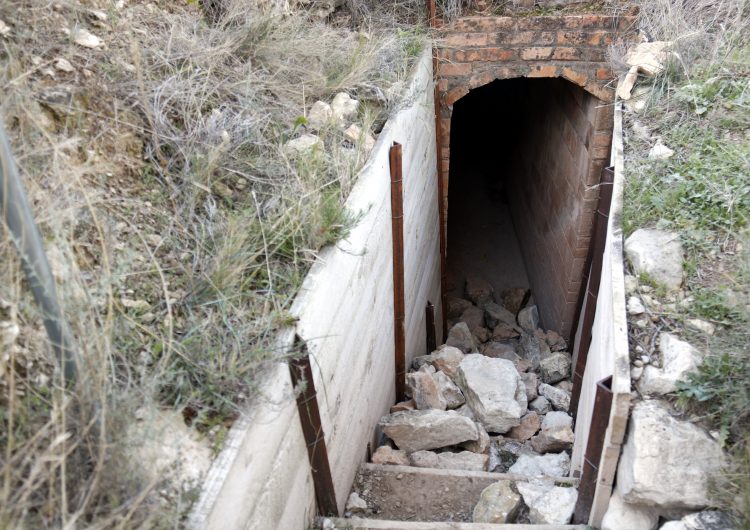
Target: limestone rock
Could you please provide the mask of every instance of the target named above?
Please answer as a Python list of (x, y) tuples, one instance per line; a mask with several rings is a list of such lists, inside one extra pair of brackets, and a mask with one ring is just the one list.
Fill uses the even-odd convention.
[(526, 394), (527, 399), (527, 403), (530, 403), (538, 397), (538, 386), (539, 382), (536, 373), (530, 372), (521, 372), (519, 375), (524, 383)]
[(564, 350), (568, 347), (565, 339), (556, 332), (551, 330), (548, 330), (545, 335), (545, 339), (551, 351), (555, 352)]
[(444, 345), (430, 355), (432, 364), (438, 371), (442, 371), (452, 379), (455, 377), (459, 366), (464, 357), (463, 352), (458, 348), (446, 345)]
[(567, 524), (571, 520), (577, 499), (578, 492), (575, 488), (558, 487), (552, 484), (539, 484), (527, 482), (518, 482), (517, 487), (519, 492), (522, 496), (525, 504), (529, 507), (529, 520), (531, 524)]
[(472, 329), (472, 335), (475, 340), (475, 344), (481, 344), (487, 342), (490, 338), (490, 333), (486, 328), (482, 327), (477, 327)]
[(664, 160), (672, 157), (675, 152), (671, 149), (662, 143), (662, 139), (658, 139), (649, 152), (648, 158), (654, 160)]
[(465, 399), (461, 391), (455, 383), (442, 371), (438, 371), (433, 377), (438, 387), (438, 392), (445, 404), (447, 409), (454, 409), (459, 407), (465, 403)]
[(491, 455), (494, 449), (498, 460), (495, 471), (500, 472), (507, 472), (517, 461), (520, 456), (524, 454), (533, 455), (533, 450), (527, 442), (506, 438), (499, 436), (491, 441)]
[(562, 389), (543, 383), (541, 383), (538, 390), (540, 395), (544, 396), (551, 404), (555, 410), (561, 410), (567, 412), (570, 406), (570, 393)]
[(556, 352), (542, 358), (540, 362), (541, 377), (544, 382), (549, 384), (553, 384), (569, 377), (572, 362), (570, 354), (566, 352)]
[(699, 509), (709, 505), (707, 485), (712, 474), (718, 471), (722, 464), (722, 452), (717, 443), (703, 431), (691, 423), (673, 418), (665, 404), (657, 401), (642, 401), (635, 406), (630, 417), (628, 438), (624, 446), (617, 473), (617, 487), (626, 502), (651, 506), (658, 506), (660, 510), (679, 509)]
[(515, 350), (512, 345), (502, 342), (493, 341), (483, 345), (481, 348), (481, 353), (487, 357), (507, 359), (514, 362), (521, 358), (515, 353)]
[(531, 363), (533, 369), (538, 371), (542, 359), (551, 354), (548, 346), (546, 342), (533, 334), (524, 333), (521, 338), (520, 343), (520, 355)]
[(456, 412), (463, 416), (468, 418), (472, 420), (472, 421), (476, 421), (476, 419), (473, 410), (467, 405), (465, 404), (460, 407), (456, 409)]
[(63, 58), (57, 58), (54, 62), (54, 67), (58, 70), (63, 72), (70, 73), (74, 72), (75, 70), (73, 66), (67, 59)]
[(531, 477), (542, 476), (563, 477), (568, 476), (570, 469), (570, 459), (566, 452), (562, 452), (558, 454), (552, 453), (540, 455), (521, 454), (515, 463), (510, 468), (508, 472)]
[(526, 394), (524, 384), (512, 362), (504, 359), (492, 359), (479, 354), (472, 354), (466, 356), (461, 363), (455, 380), (463, 392), (467, 403), (473, 411), (478, 421), (490, 432), (506, 432), (511, 428), (520, 424), (520, 419), (527, 410)]
[(500, 341), (512, 339), (519, 337), (520, 334), (517, 328), (508, 324), (501, 322), (494, 327), (491, 335), (492, 339), (496, 341)]
[(504, 323), (510, 326), (516, 326), (516, 321), (515, 314), (503, 307), (495, 303), (491, 302), (484, 305), (485, 319), (488, 327), (493, 328), (500, 323)]
[(625, 241), (625, 253), (637, 274), (645, 273), (651, 278), (671, 290), (678, 290), (683, 280), (682, 264), (683, 260), (683, 250), (678, 234), (671, 232), (654, 229), (638, 229)]
[(438, 454), (433, 451), (422, 450), (411, 453), (408, 457), (412, 466), (423, 468), (437, 468), (438, 464)]
[(531, 411), (524, 415), (521, 419), (520, 425), (514, 427), (508, 432), (507, 436), (512, 439), (521, 440), (529, 440), (539, 430), (541, 421), (539, 415), (535, 412)]
[(374, 147), (376, 142), (372, 134), (368, 131), (364, 131), (359, 125), (352, 124), (345, 130), (344, 134), (345, 138), (354, 144), (359, 146), (367, 152), (371, 151)]
[(292, 157), (302, 156), (324, 151), (325, 147), (322, 139), (315, 135), (311, 134), (304, 134), (299, 137), (288, 141), (284, 144), (283, 151), (287, 156)]
[(341, 126), (355, 115), (358, 109), (359, 103), (356, 99), (351, 98), (347, 93), (342, 92), (335, 95), (331, 104), (332, 113), (334, 118), (338, 121)]
[(703, 355), (688, 343), (677, 338), (673, 335), (662, 332), (660, 336), (660, 349), (662, 356), (662, 368), (656, 368), (651, 365), (645, 367), (638, 384), (640, 392), (646, 395), (663, 395), (677, 390), (677, 382), (686, 379), (689, 373), (697, 370), (703, 359)]
[(465, 287), (467, 297), (475, 304), (478, 306), (482, 306), (487, 303), (492, 301), (493, 292), (494, 292), (492, 285), (486, 279), (473, 275), (467, 277)]
[(349, 497), (347, 501), (345, 511), (353, 514), (360, 513), (365, 513), (368, 508), (367, 504), (365, 500), (361, 498), (357, 492), (352, 492)]
[(390, 407), (390, 413), (408, 410), (416, 410), (416, 405), (413, 399), (411, 399), (406, 401), (400, 402)]
[(406, 452), (401, 450), (395, 450), (386, 444), (378, 448), (372, 456), (372, 463), (384, 465), (410, 465), (410, 461)]
[(453, 326), (450, 330), (446, 341), (446, 345), (455, 347), (465, 353), (471, 353), (476, 351), (476, 346), (472, 335), (467, 325), (463, 322), (459, 322)]
[(418, 451), (413, 453), (408, 457), (412, 465), (416, 467), (442, 469), (450, 469), (474, 471), (486, 471), (489, 456), (468, 451), (463, 451), (459, 453), (446, 452), (438, 453), (431, 451)]
[(454, 411), (432, 410), (402, 411), (382, 417), (378, 423), (385, 434), (394, 441), (398, 448), (408, 452), (445, 447), (472, 440), (477, 440), (479, 435), (476, 426), (472, 420)]
[[(685, 516), (677, 523), (681, 525), (672, 530), (736, 530), (737, 527), (732, 523), (732, 519), (725, 513), (714, 510), (707, 510), (704, 512), (692, 513)], [(659, 530), (661, 530), (667, 526), (663, 525)]]
[(470, 301), (465, 299), (452, 297), (448, 298), (447, 305), (447, 317), (450, 319), (455, 319), (459, 317), (464, 311), (473, 305)]
[(477, 440), (475, 441), (464, 442), (461, 446), (469, 451), (482, 454), (487, 453), (490, 445), (490, 439), (488, 433), (480, 423), (476, 423), (477, 428), (479, 436)]
[(602, 520), (601, 530), (653, 530), (658, 526), (659, 514), (652, 508), (636, 504), (631, 504), (624, 501), (621, 495), (616, 489), (610, 498), (608, 509)]
[(543, 396), (539, 396), (529, 404), (529, 409), (534, 411), (540, 414), (546, 414), (552, 410), (549, 401)]
[(481, 523), (500, 524), (513, 522), (521, 505), (521, 497), (513, 488), (512, 482), (506, 480), (502, 480), (487, 487), (482, 491), (479, 501), (474, 508), (472, 520), (475, 523)]
[(519, 288), (511, 288), (503, 290), (500, 295), (500, 300), (503, 306), (509, 311), (515, 315), (522, 309), (524, 301), (529, 293), (529, 289), (517, 287)]
[(90, 48), (97, 48), (102, 45), (101, 39), (84, 28), (76, 27), (71, 33), (71, 37), (73, 42), (83, 47)]
[(485, 312), (481, 309), (475, 306), (471, 306), (464, 311), (461, 315), (459, 320), (466, 323), (469, 329), (473, 331), (477, 328), (483, 327), (485, 320)]
[(430, 409), (445, 410), (447, 403), (440, 390), (438, 383), (431, 373), (424, 371), (420, 371), (407, 374), (406, 379), (407, 385), (410, 389), (414, 401), (417, 409), (422, 410)]
[(329, 123), (330, 123), (333, 117), (333, 111), (330, 105), (322, 101), (316, 101), (312, 106), (308, 114), (307, 119), (309, 127), (316, 130), (322, 129)]
[(574, 433), (572, 429), (572, 418), (565, 412), (554, 411), (547, 414), (541, 424), (541, 430), (539, 434), (531, 439), (531, 444), (535, 451), (539, 453), (559, 452), (571, 448), (574, 441)]
[(538, 310), (536, 305), (530, 305), (519, 311), (518, 316), (518, 324), (526, 331), (533, 334), (535, 330), (539, 327), (539, 319)]

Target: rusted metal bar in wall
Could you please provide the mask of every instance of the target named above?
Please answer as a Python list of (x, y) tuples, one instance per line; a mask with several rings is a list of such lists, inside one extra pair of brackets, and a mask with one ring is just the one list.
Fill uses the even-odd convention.
[[(581, 387), (591, 341), (591, 333), (596, 312), (597, 299), (600, 287), (604, 250), (606, 242), (614, 176), (614, 167), (609, 167), (602, 170), (599, 188), (599, 196), (593, 232), (586, 261), (584, 265), (584, 276), (582, 280), (582, 290), (579, 296), (579, 309), (574, 322), (573, 331), (574, 335), (581, 319), (583, 319), (580, 336), (577, 344), (572, 344), (571, 352), (577, 352), (573, 376), (573, 388), (571, 398), (570, 411), (575, 417), (581, 392)], [(575, 334), (572, 341), (575, 342)]]
[(430, 354), (437, 349), (435, 322), (435, 306), (428, 300), (425, 310), (426, 314), (426, 354)]
[[(445, 178), (441, 163), (442, 145), (442, 131), (438, 83), (439, 63), (436, 49), (433, 45), (432, 53), (433, 59), (434, 93), (435, 120), (436, 130), (436, 156), (438, 183), (438, 205), (440, 256), (441, 314), (441, 324), (443, 341), (447, 335), (447, 299), (446, 286), (447, 280), (446, 259), (447, 253), (446, 230), (446, 221), (445, 217), (446, 211), (444, 182)], [(436, 6), (436, 0), (427, 0), (430, 26), (434, 31), (438, 25)]]
[(306, 443), (318, 509), (320, 516), (339, 516), (335, 492), (325, 440), (325, 435), (323, 431), (309, 355), (306, 354), (290, 361), (289, 366), (293, 387), (298, 391), (296, 399), (303, 433)]
[(599, 471), (599, 467), (610, 416), (613, 396), (611, 388), (612, 376), (597, 382), (594, 406), (578, 493), (578, 497), (573, 518), (574, 524), (588, 524), (596, 490)]
[(405, 396), (405, 378), (406, 374), (405, 359), (405, 308), (404, 275), (403, 204), (402, 148), (401, 144), (394, 142), (389, 152), (391, 188), (393, 258), (394, 331), (395, 351), (395, 377), (396, 401), (402, 401)]

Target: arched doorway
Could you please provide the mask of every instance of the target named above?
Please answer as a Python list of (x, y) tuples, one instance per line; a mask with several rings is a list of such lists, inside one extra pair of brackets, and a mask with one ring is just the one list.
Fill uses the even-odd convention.
[(450, 171), (448, 195), (447, 246), (448, 295), (460, 295), (467, 275), (479, 275), (490, 281), (497, 292), (510, 287), (531, 287), (539, 311), (542, 325), (568, 336), (578, 300), (582, 270), (590, 238), (601, 170), (608, 164), (611, 135), (609, 124), (601, 124), (601, 107), (606, 104), (576, 85), (560, 78), (516, 78), (495, 81), (471, 91), (453, 105), (450, 132)]

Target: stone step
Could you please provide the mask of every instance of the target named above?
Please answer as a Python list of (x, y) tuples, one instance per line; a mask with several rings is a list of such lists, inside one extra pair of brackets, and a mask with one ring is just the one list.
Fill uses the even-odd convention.
[[(407, 466), (379, 465), (367, 463), (362, 465), (355, 480), (354, 489), (376, 513), (375, 517), (385, 520), (404, 520), (428, 522), (471, 520), (471, 515), (483, 489), (499, 480), (527, 481), (532, 478), (546, 480), (561, 486), (578, 486), (578, 479), (566, 477), (530, 477), (521, 475), (475, 471), (422, 468)], [(527, 530), (530, 525), (523, 525)], [(482, 528), (481, 526), (466, 528)]]
[(521, 524), (496, 524), (449, 522), (432, 522), (406, 521), (360, 518), (329, 518), (320, 520), (318, 528), (345, 530), (586, 530), (586, 525), (543, 525)]

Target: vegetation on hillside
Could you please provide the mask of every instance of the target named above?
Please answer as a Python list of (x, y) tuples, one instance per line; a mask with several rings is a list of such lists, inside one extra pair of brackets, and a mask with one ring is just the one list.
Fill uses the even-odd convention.
[[(726, 0), (721, 2), (660, 0), (639, 3), (641, 28), (648, 39), (672, 41), (669, 63), (650, 83), (630, 105), (632, 109), (643, 106), (644, 110), (627, 112), (627, 169), (624, 219), (626, 235), (646, 225), (679, 232), (686, 254), (684, 295), (670, 300), (660, 288), (641, 277), (641, 289), (660, 300), (659, 308), (652, 307), (656, 328), (676, 331), (709, 354), (698, 372), (682, 383), (675, 402), (692, 420), (700, 421), (713, 432), (730, 456), (730, 461), (713, 486), (717, 505), (733, 513), (742, 525), (750, 525), (750, 313), (750, 69), (750, 44), (747, 39), (750, 5), (741, 0)], [(667, 159), (650, 159), (647, 154), (658, 138), (675, 153)], [(708, 324), (702, 332), (694, 326), (696, 317)]]
[(0, 528), (63, 528), (174, 527), (191, 500), (190, 491), (173, 491), (149, 474), (131, 430), (149, 407), (175, 409), (218, 448), (224, 433), (252, 394), (266, 362), (286, 352), (276, 352), (275, 331), (289, 322), (287, 310), (319, 248), (343, 238), (357, 215), (342, 206), (368, 153), (347, 138), (334, 122), (315, 132), (327, 147), (306, 158), (283, 149), (287, 141), (308, 132), (307, 112), (316, 100), (329, 101), (342, 90), (361, 102), (354, 122), (375, 134), (398, 103), (400, 91), (426, 41), (423, 1), (350, 2), (347, 10), (327, 1), (282, 9), (284, 1), (130, 2), (104, 0), (19, 1), (0, 3), (0, 111), (56, 276), (61, 300), (80, 352), (79, 378), (73, 386), (61, 380), (17, 256), (3, 228), (0, 250), (0, 455)]

